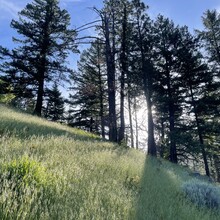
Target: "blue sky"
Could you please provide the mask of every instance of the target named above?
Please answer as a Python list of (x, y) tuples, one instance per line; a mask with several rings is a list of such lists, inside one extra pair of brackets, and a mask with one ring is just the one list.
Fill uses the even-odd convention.
[[(204, 11), (208, 9), (216, 9), (220, 11), (220, 0), (144, 0), (145, 3), (150, 6), (149, 13), (153, 18), (160, 13), (164, 15), (173, 19), (176, 24), (185, 25), (189, 26), (191, 31), (195, 28), (202, 28), (201, 21), (201, 17)], [(0, 44), (7, 46), (12, 47), (11, 43), (11, 38), (15, 33), (10, 27), (10, 22), (12, 18), (16, 18), (17, 12), (24, 8), (26, 4), (33, 0), (0, 0)], [(72, 26), (77, 27), (95, 19), (96, 16), (89, 7), (95, 6), (98, 8), (102, 8), (102, 0), (60, 0), (61, 7), (65, 7), (71, 15), (72, 19)]]
[(190, 30), (192, 31), (195, 29), (201, 29), (202, 27), (201, 17), (206, 10), (209, 9), (215, 9), (219, 11), (220, 11), (220, 1), (218, 0), (146, 0), (148, 1), (144, 1), (150, 6), (150, 13), (154, 16), (160, 13), (172, 19), (173, 19), (176, 24), (185, 25), (189, 26)]
[[(220, 12), (220, 0), (144, 0), (145, 3), (150, 6), (149, 13), (152, 18), (160, 13), (174, 20), (174, 21), (177, 24), (190, 26), (189, 27), (192, 32), (195, 29), (202, 29), (201, 15), (208, 9), (216, 9)], [(12, 37), (16, 35), (16, 32), (10, 28), (10, 23), (13, 18), (16, 19), (17, 17), (17, 12), (24, 8), (26, 4), (32, 2), (32, 0), (0, 0), (0, 45), (10, 48), (13, 48)], [(97, 16), (90, 8), (94, 6), (98, 8), (102, 8), (102, 0), (60, 0), (61, 7), (67, 9), (71, 16), (72, 20), (72, 27), (78, 27), (88, 22), (95, 20)], [(76, 65), (76, 59), (75, 55), (72, 61), (74, 66)], [(92, 34), (88, 31), (81, 34), (87, 35)]]

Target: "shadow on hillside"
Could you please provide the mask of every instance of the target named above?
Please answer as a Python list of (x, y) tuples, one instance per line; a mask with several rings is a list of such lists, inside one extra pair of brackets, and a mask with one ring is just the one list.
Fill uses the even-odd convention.
[(206, 209), (198, 209), (184, 197), (181, 191), (180, 186), (180, 182), (184, 181), (177, 171), (172, 165), (168, 168), (164, 162), (150, 157), (146, 157), (143, 173), (141, 177), (139, 188), (140, 190), (136, 199), (138, 199), (134, 202), (135, 210), (135, 214), (130, 218), (137, 220), (178, 220), (176, 219), (187, 220), (191, 219), (195, 220), (199, 219), (204, 220), (212, 219), (215, 220), (219, 219), (213, 212)]
[[(141, 177), (140, 184), (140, 190), (137, 201), (135, 211), (136, 209), (135, 218), (135, 219), (140, 220), (144, 220), (149, 219), (151, 220), (168, 219), (170, 218), (165, 218), (165, 214), (161, 216), (161, 205), (167, 204), (169, 202), (167, 201), (163, 201), (166, 197), (163, 196), (165, 190), (167, 185), (173, 184), (172, 180), (164, 172), (159, 161), (156, 160), (149, 157), (146, 157), (143, 173)], [(168, 193), (170, 192), (165, 192)]]
[(66, 136), (74, 139), (75, 140), (85, 141), (90, 140), (100, 140), (100, 138), (99, 137), (89, 133), (87, 134), (86, 132), (79, 130), (67, 131), (73, 129), (64, 125), (64, 127), (62, 128), (56, 127), (56, 124), (49, 126), (50, 125), (39, 124), (32, 121), (19, 121), (8, 119), (2, 119), (0, 125), (0, 134), (15, 135), (20, 138), (26, 138), (32, 136), (48, 136), (52, 135), (57, 136)]

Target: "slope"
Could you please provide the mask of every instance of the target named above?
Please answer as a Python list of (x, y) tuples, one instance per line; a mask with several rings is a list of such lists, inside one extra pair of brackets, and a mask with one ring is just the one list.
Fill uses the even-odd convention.
[(101, 220), (106, 219), (159, 220), (186, 219), (199, 220), (218, 219), (219, 212), (203, 208), (199, 209), (184, 197), (180, 187), (183, 182), (191, 179), (188, 171), (165, 161), (153, 159), (145, 156), (142, 152), (117, 146), (117, 145), (102, 140), (92, 134), (48, 121), (22, 113), (4, 106), (0, 104), (0, 181), (1, 185), (0, 194), (0, 219), (89, 219)]

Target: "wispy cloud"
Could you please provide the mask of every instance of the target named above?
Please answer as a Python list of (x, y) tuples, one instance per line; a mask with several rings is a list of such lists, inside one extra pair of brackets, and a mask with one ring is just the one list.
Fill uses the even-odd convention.
[[(31, 0), (27, 1), (29, 0), (21, 0), (17, 1), (13, 0), (0, 0), (0, 10), (1, 10), (10, 14), (11, 16), (16, 17), (18, 12), (22, 10), (22, 9), (25, 5), (26, 3), (31, 2)], [(60, 2), (64, 4), (76, 2), (81, 2), (84, 0), (60, 0)]]
[(70, 3), (72, 3), (81, 2), (85, 0), (60, 0), (61, 5), (65, 7)]
[[(18, 16), (18, 12), (22, 10), (28, 2), (30, 3), (33, 1), (31, 0), (21, 0), (17, 1), (13, 0), (0, 0), (0, 6), (1, 18), (13, 17), (14, 18)], [(63, 6), (67, 6), (68, 3), (81, 2), (85, 0), (60, 0), (60, 2)]]
[(22, 8), (13, 2), (8, 0), (0, 0), (0, 11), (3, 11), (5, 13), (9, 13), (10, 15), (11, 16), (16, 17), (18, 12), (22, 9)]

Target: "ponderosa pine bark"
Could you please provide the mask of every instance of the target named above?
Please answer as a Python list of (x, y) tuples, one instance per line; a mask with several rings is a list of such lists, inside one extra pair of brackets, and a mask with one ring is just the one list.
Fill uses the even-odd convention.
[(129, 84), (128, 86), (128, 106), (129, 122), (130, 135), (131, 143), (131, 147), (134, 148), (134, 136), (133, 125), (132, 114), (132, 110), (131, 105), (132, 105), (131, 101), (131, 97), (130, 92), (132, 91), (130, 91), (131, 89)]
[(99, 90), (100, 98), (99, 96), (100, 102), (100, 110), (99, 114), (101, 122), (101, 134), (102, 138), (105, 138), (105, 130), (104, 113), (104, 92), (102, 76), (101, 65), (101, 50), (99, 42), (97, 42), (97, 48), (98, 46), (97, 51), (98, 61), (97, 65), (98, 69), (98, 80)]
[(127, 62), (127, 21), (127, 11), (126, 4), (124, 4), (123, 15), (122, 27), (121, 46), (121, 54), (120, 58), (121, 68), (121, 75), (120, 80), (121, 84), (120, 93), (120, 125), (118, 141), (120, 143), (124, 140), (125, 134), (125, 117), (124, 110), (125, 92), (125, 77), (128, 71)]

